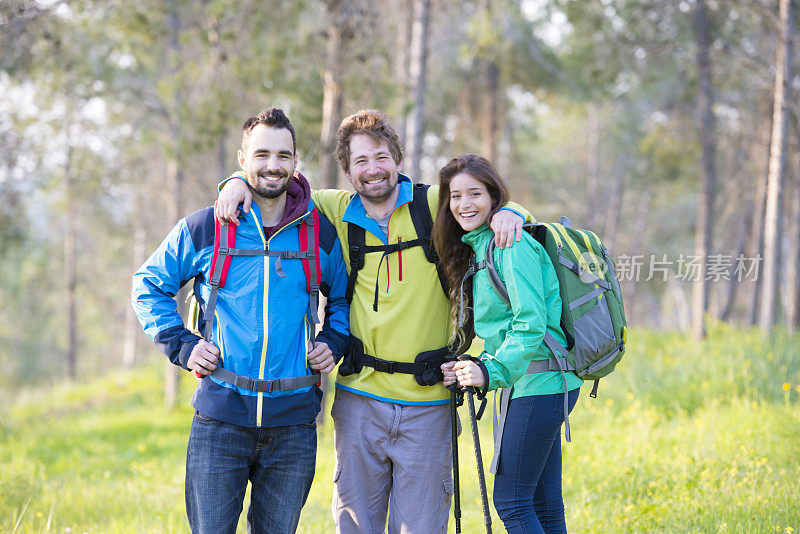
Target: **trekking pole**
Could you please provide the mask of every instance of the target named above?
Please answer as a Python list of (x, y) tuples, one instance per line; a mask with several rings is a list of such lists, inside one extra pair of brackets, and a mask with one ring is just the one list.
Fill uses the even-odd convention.
[(454, 489), (454, 515), (456, 534), (461, 534), (460, 484), (459, 473), (458, 450), (458, 423), (457, 408), (459, 404), (459, 398), (458, 383), (456, 382), (446, 387), (450, 390), (451, 440)]
[(492, 523), (488, 500), (484, 471), (481, 452), (479, 434), (473, 396), (474, 392), (472, 387), (465, 388), (467, 397), (474, 446), (476, 457), (479, 483), (486, 529), (487, 534), (492, 534), (491, 523)]

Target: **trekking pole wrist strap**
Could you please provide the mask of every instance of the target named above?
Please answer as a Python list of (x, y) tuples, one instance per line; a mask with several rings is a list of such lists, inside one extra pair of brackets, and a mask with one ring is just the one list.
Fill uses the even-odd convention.
[(460, 357), (461, 360), (467, 360), (475, 363), (480, 369), (483, 375), (484, 379), (484, 384), (481, 388), (473, 387), (473, 390), (479, 400), (485, 399), (488, 392), (489, 376), (488, 370), (484, 362), (478, 358), (470, 355), (465, 354)]

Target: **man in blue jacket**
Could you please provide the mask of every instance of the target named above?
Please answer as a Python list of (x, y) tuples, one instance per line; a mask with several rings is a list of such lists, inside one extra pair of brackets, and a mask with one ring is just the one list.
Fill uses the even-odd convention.
[[(244, 122), (242, 147), (237, 156), (254, 197), (254, 206), (236, 229), (234, 248), (246, 254), (228, 257), (224, 284), (215, 295), (210, 284), (215, 254), (215, 223), (212, 206), (181, 219), (154, 253), (133, 276), (132, 304), (145, 331), (175, 364), (202, 376), (191, 403), (195, 410), (188, 443), (185, 486), (187, 514), (193, 532), (235, 532), (248, 480), (252, 483), (248, 522), (251, 532), (294, 532), (314, 476), (316, 448), (315, 418), (321, 407), (316, 371), (328, 374), (346, 348), (349, 331), (346, 295), (347, 276), (338, 237), (330, 221), (314, 208), (307, 179), (294, 171), (297, 163), (295, 130), (281, 109), (270, 108)], [(173, 298), (184, 282), (191, 280), (202, 311), (213, 322), (208, 341), (186, 329)], [(323, 328), (314, 339), (317, 287), (329, 298)], [(226, 243), (227, 227), (216, 233)]]

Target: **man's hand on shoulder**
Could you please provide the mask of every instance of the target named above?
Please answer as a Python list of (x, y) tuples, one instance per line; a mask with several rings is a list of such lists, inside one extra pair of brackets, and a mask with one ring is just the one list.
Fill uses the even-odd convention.
[(511, 245), (516, 241), (520, 241), (523, 230), (524, 219), (515, 212), (501, 208), (489, 221), (489, 225), (495, 235), (495, 245), (501, 249)]
[(310, 368), (325, 374), (329, 374), (333, 369), (335, 365), (335, 360), (332, 352), (326, 343), (322, 342), (310, 342), (309, 340), (308, 344), (307, 359)]
[(216, 369), (219, 358), (220, 351), (215, 345), (204, 340), (200, 340), (194, 347), (191, 352), (187, 361), (187, 367), (192, 371), (204, 376), (209, 374)]
[(215, 217), (222, 223), (232, 222), (238, 226), (239, 222), (236, 213), (239, 205), (242, 204), (244, 213), (249, 212), (253, 197), (251, 192), (244, 180), (236, 178), (227, 181), (220, 192), (214, 207)]

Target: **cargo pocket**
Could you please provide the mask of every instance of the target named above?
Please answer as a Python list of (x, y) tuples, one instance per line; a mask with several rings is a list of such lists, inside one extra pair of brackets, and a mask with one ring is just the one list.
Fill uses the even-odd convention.
[(612, 321), (604, 298), (599, 298), (597, 304), (581, 317), (573, 322), (575, 342), (574, 354), (575, 358), (575, 365), (578, 376), (595, 362), (601, 359), (616, 347)]
[(331, 506), (331, 512), (335, 525), (339, 525), (340, 518), (341, 500), (337, 485), (342, 469), (341, 465), (338, 461), (335, 465), (333, 475), (333, 488)]
[(446, 531), (449, 519), (451, 503), (454, 492), (454, 480), (451, 472), (442, 478), (442, 491), (441, 504), (439, 508), (438, 521), (436, 525), (431, 525), (431, 531), (445, 533)]
[(454, 492), (454, 478), (451, 474), (444, 477), (442, 481), (443, 489), (448, 498), (453, 496)]
[(342, 469), (341, 464), (337, 462), (334, 469), (333, 478), (333, 482), (335, 485), (338, 481), (341, 474)]

